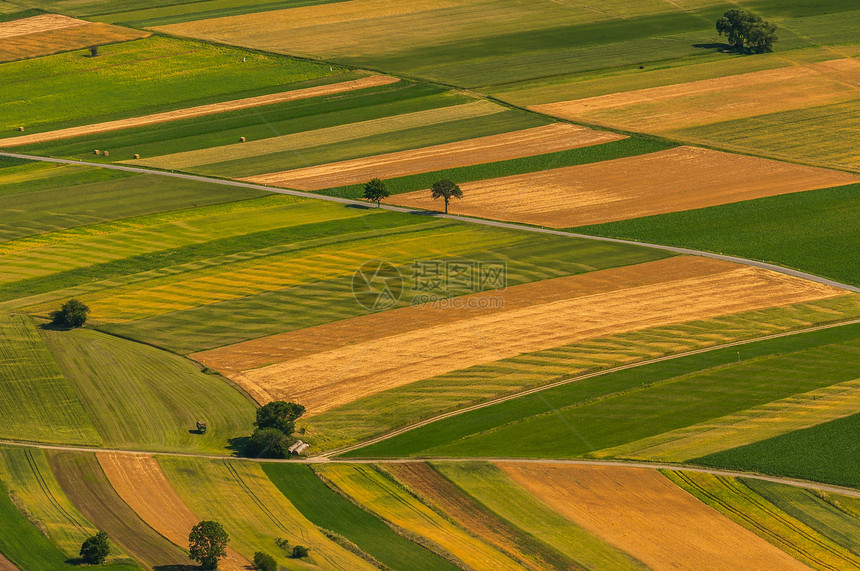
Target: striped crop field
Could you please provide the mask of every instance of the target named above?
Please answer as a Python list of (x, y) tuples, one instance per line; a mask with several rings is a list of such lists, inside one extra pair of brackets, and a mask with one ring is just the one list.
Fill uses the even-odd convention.
[(31, 318), (23, 315), (10, 315), (0, 314), (0, 392), (0, 400), (4, 414), (4, 421), (0, 427), (0, 436), (12, 439), (90, 445), (99, 445), (101, 440), (74, 390), (62, 373)]
[[(680, 429), (857, 378), (857, 333), (860, 328), (855, 324), (725, 348), (581, 380), (442, 420), (351, 453), (357, 456), (400, 456), (412, 454), (467, 457), (478, 456), (577, 457)], [(803, 465), (798, 457), (786, 464)], [(532, 438), (535, 433), (543, 435), (541, 439)], [(851, 431), (843, 427), (846, 438)]]
[(432, 464), (434, 469), (475, 501), (523, 532), (530, 535), (583, 568), (644, 569), (645, 565), (624, 551), (604, 541), (541, 501), (516, 483), (504, 472), (495, 465), (488, 462), (445, 462)]
[(338, 465), (318, 465), (315, 470), (327, 482), (360, 506), (381, 518), (417, 542), (435, 550), (440, 550), (459, 567), (466, 565), (474, 569), (526, 569), (527, 567), (485, 541), (435, 511), (373, 465)]
[(273, 555), (282, 567), (290, 570), (307, 568), (304, 562), (289, 558), (287, 552), (278, 547), (275, 541), (283, 538), (291, 545), (303, 545), (310, 548), (310, 561), (323, 568), (347, 571), (372, 570), (374, 566), (327, 537), (297, 510), (268, 478), (259, 463), (232, 461), (209, 461), (201, 459), (166, 457), (158, 460), (171, 485), (193, 513), (204, 519), (219, 521), (230, 536), (232, 548), (250, 560), (256, 551), (263, 549)]
[[(665, 476), (694, 496), (729, 518), (760, 536), (798, 560), (815, 569), (852, 569), (860, 567), (860, 555), (841, 545), (820, 531), (787, 513), (766, 497), (756, 493), (756, 489), (768, 489), (773, 497), (774, 488), (766, 488), (757, 483), (749, 484), (745, 480), (692, 472), (665, 471)], [(843, 513), (841, 518), (847, 522), (856, 520)]]
[[(681, 567), (704, 568), (749, 568), (777, 570), (806, 568), (799, 561), (700, 502), (657, 471), (644, 468), (498, 463), (499, 468), (518, 484), (549, 506), (600, 538), (626, 551), (653, 569), (669, 569)], [(621, 520), (625, 525), (614, 525)]]
[[(441, 312), (432, 304), (401, 309), (396, 312), (370, 314), (343, 324), (321, 325), (270, 340), (287, 359), (262, 368), (257, 361), (232, 377), (260, 402), (285, 399), (301, 401), (312, 415), (381, 391), (461, 369), (599, 337), (752, 310), (838, 296), (841, 291), (765, 271), (695, 257), (675, 257), (664, 260), (511, 287), (499, 296), (505, 304), (479, 301), (495, 294), (486, 292), (462, 300), (463, 306), (482, 308), (463, 311), (457, 307)], [(384, 346), (367, 332), (388, 330)], [(318, 345), (308, 341), (333, 337), (337, 342)], [(397, 319), (398, 325), (380, 328), (380, 323)], [(218, 369), (219, 364), (202, 356), (202, 361)], [(429, 348), (421, 339), (439, 339)], [(291, 351), (293, 347), (309, 347), (305, 350)]]
[[(304, 438), (318, 447), (329, 448), (350, 444), (432, 416), (533, 387), (626, 364), (744, 339), (860, 317), (860, 297), (848, 295), (812, 302), (727, 315), (675, 325), (649, 328), (629, 333), (607, 336), (542, 351), (529, 353), (483, 365), (466, 368), (383, 391), (334, 408), (300, 422), (307, 429)], [(448, 428), (459, 424), (453, 421), (446, 421), (442, 429), (437, 423), (426, 429), (417, 429), (413, 443), (420, 442), (432, 433), (445, 435)], [(717, 360), (702, 367), (728, 363), (737, 358), (735, 352), (727, 351)], [(478, 428), (468, 422), (462, 425), (465, 431), (491, 428), (492, 424), (478, 424)], [(220, 350), (224, 355), (245, 345), (241, 344)], [(236, 364), (226, 362), (221, 364), (227, 369)], [(535, 410), (547, 411), (545, 404)], [(483, 417), (478, 413), (472, 421)], [(256, 345), (249, 342), (248, 349)]]
[(181, 565), (189, 563), (187, 552), (169, 541), (146, 524), (116, 492), (99, 464), (95, 454), (53, 451), (47, 453), (51, 467), (64, 492), (83, 514), (96, 528), (107, 532), (111, 541), (119, 545), (137, 561), (147, 568), (166, 565)]

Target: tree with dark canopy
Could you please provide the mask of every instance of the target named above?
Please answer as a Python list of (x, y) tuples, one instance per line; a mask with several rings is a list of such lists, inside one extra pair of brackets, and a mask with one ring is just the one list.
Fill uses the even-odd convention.
[(305, 407), (300, 404), (282, 401), (272, 401), (257, 410), (255, 424), (259, 429), (272, 428), (278, 429), (288, 437), (294, 432), (295, 426), (295, 422), (305, 411)]
[(389, 191), (387, 190), (383, 181), (377, 178), (374, 178), (364, 186), (364, 191), (363, 198), (377, 203), (377, 207), (379, 207), (381, 201), (389, 197), (390, 195)]
[(463, 193), (459, 186), (446, 178), (433, 184), (431, 188), (431, 195), (433, 199), (442, 198), (444, 199), (445, 209), (444, 211), (447, 215), (449, 202), (451, 198), (455, 198), (462, 199)]
[(219, 522), (204, 520), (193, 527), (189, 535), (189, 558), (200, 563), (202, 568), (209, 571), (217, 569), (219, 560), (226, 555), (226, 547), (229, 540), (228, 535)]
[(52, 312), (51, 316), (53, 325), (72, 328), (79, 327), (85, 324), (90, 310), (88, 306), (76, 299), (71, 299), (64, 304), (59, 311)]
[(285, 458), (289, 456), (289, 447), (291, 443), (289, 437), (276, 428), (257, 428), (251, 435), (244, 447), (244, 454), (249, 457), (260, 458)]
[(773, 42), (777, 40), (775, 25), (764, 20), (759, 16), (755, 15), (744, 9), (729, 9), (716, 23), (716, 29), (720, 35), (726, 36), (730, 45), (737, 51), (748, 51), (754, 53), (760, 53), (772, 51)]
[(80, 557), (84, 563), (92, 565), (97, 565), (104, 562), (110, 552), (110, 547), (108, 541), (108, 535), (105, 531), (100, 531), (94, 535), (87, 538), (83, 543), (80, 550)]

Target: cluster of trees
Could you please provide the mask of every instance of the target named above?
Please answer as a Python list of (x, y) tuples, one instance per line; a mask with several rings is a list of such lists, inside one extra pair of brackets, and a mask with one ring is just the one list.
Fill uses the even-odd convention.
[[(445, 212), (447, 215), (449, 203), (452, 198), (462, 199), (463, 193), (459, 186), (446, 178), (433, 184), (431, 188), (431, 195), (433, 199), (444, 198)], [(378, 208), (381, 201), (389, 197), (390, 193), (381, 179), (374, 178), (365, 185), (364, 189), (363, 198), (377, 203)]]
[(770, 52), (774, 43), (778, 38), (776, 34), (776, 26), (769, 22), (765, 21), (759, 16), (755, 15), (744, 9), (730, 9), (716, 22), (716, 29), (720, 35), (724, 35), (735, 50), (756, 53)]
[(289, 456), (288, 448), (292, 443), (291, 437), (295, 430), (295, 421), (302, 416), (306, 408), (300, 404), (282, 401), (273, 401), (258, 409), (256, 415), (255, 429), (245, 447), (245, 455), (253, 457), (284, 458)]

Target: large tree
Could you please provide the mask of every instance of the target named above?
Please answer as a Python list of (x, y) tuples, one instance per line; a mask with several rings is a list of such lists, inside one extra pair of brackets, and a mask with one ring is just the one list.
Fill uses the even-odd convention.
[(459, 186), (453, 182), (447, 179), (443, 179), (433, 184), (431, 188), (431, 195), (433, 199), (444, 198), (445, 212), (447, 215), (449, 202), (453, 198), (462, 199), (463, 193)]
[(229, 540), (228, 535), (219, 522), (204, 520), (193, 527), (189, 535), (189, 558), (200, 563), (202, 568), (206, 570), (217, 570), (219, 560), (226, 555), (226, 547)]
[(256, 458), (288, 458), (290, 453), (288, 449), (291, 443), (289, 438), (281, 431), (275, 428), (257, 428), (251, 435), (244, 448), (244, 452), (246, 456)]
[(379, 207), (381, 201), (389, 197), (390, 195), (389, 191), (387, 190), (383, 181), (377, 178), (374, 178), (364, 186), (363, 198), (377, 203), (377, 207)]
[(54, 311), (51, 315), (53, 324), (62, 327), (79, 327), (85, 324), (90, 310), (88, 306), (76, 299), (71, 299), (64, 304), (59, 311)]
[(259, 429), (274, 428), (279, 430), (288, 436), (292, 434), (295, 428), (295, 422), (305, 411), (305, 407), (296, 403), (281, 401), (272, 401), (257, 410), (255, 424)]
[(100, 531), (94, 535), (87, 538), (83, 543), (80, 550), (80, 557), (84, 563), (92, 565), (97, 565), (104, 562), (110, 552), (110, 547), (108, 541), (108, 535), (105, 531)]
[(746, 50), (756, 53), (772, 51), (773, 42), (777, 40), (775, 25), (764, 20), (759, 16), (755, 15), (744, 9), (729, 9), (716, 23), (716, 29), (720, 35), (725, 35), (733, 48), (737, 50)]

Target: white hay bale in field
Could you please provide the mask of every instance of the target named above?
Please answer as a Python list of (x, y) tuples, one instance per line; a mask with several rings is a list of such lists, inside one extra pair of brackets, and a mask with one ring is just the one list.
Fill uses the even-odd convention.
[(101, 151), (97, 149), (93, 151), (94, 155), (101, 155)]

